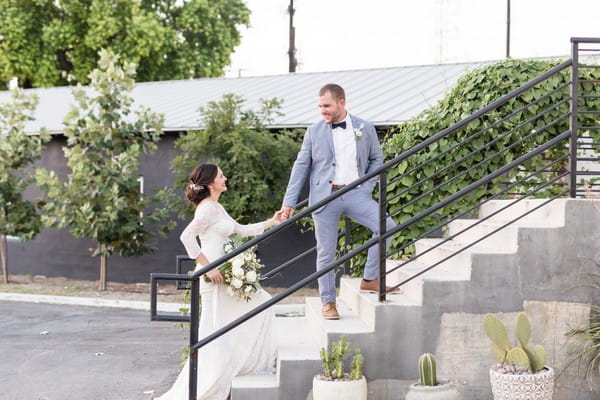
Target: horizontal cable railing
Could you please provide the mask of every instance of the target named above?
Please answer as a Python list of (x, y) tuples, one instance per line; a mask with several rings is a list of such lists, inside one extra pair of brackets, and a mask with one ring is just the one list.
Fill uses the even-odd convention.
[[(596, 119), (600, 112), (600, 78), (589, 73), (599, 66), (579, 63), (579, 51), (593, 53), (600, 44), (600, 39), (573, 39), (572, 57), (472, 114), (420, 142), (321, 201), (301, 210), (288, 220), (237, 248), (191, 274), (151, 274), (151, 316), (153, 320), (190, 321), (190, 399), (196, 396), (197, 350), (326, 274), (350, 263), (357, 264), (371, 246), (380, 246), (379, 272), (380, 283), (379, 300), (386, 301), (386, 276), (417, 262), (430, 252), (462, 237), (477, 226), (494, 221), (493, 229), (458, 247), (450, 254), (428, 264), (392, 285), (392, 289), (402, 286), (471, 248), (558, 198), (600, 192), (600, 154), (595, 153), (600, 139), (600, 122)], [(380, 233), (374, 234), (346, 219), (339, 234), (341, 255), (325, 267), (308, 275), (262, 304), (204, 338), (198, 338), (199, 280), (204, 274), (298, 223), (312, 213), (371, 179), (379, 181)], [(190, 315), (166, 315), (157, 313), (157, 284), (162, 280), (188, 283), (191, 287)], [(490, 202), (499, 199), (512, 200), (493, 212), (451, 233), (448, 228), (458, 220), (473, 217)], [(294, 254), (262, 276), (265, 281), (316, 252), (315, 247)], [(531, 197), (546, 199), (520, 214), (501, 221), (495, 219), (508, 209)], [(418, 241), (436, 235), (442, 239), (417, 255), (413, 249)], [(386, 257), (401, 258), (398, 264), (386, 271)], [(384, 221), (389, 214), (398, 225), (387, 230)], [(424, 201), (441, 192), (434, 204)], [(550, 89), (541, 89), (547, 82), (555, 86)], [(185, 258), (178, 258), (178, 273)], [(388, 251), (386, 245), (387, 241), (394, 241)], [(592, 48), (578, 49), (582, 43)]]

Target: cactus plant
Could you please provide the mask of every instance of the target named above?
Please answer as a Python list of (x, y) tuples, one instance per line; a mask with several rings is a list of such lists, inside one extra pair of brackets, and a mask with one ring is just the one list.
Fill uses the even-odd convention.
[(359, 349), (357, 348), (352, 360), (351, 369), (349, 374), (344, 371), (344, 360), (347, 354), (350, 350), (350, 343), (347, 343), (345, 336), (342, 336), (338, 342), (331, 343), (331, 351), (325, 348), (321, 348), (320, 355), (323, 367), (323, 377), (328, 380), (342, 380), (348, 378), (352, 380), (357, 380), (363, 378), (362, 369), (364, 359)]
[(323, 373), (324, 376), (329, 379), (332, 379), (331, 362), (331, 357), (330, 352), (326, 350), (328, 349), (322, 348), (321, 347), (320, 353), (320, 357), (322, 361)]
[(420, 380), (411, 385), (405, 397), (406, 400), (462, 400), (462, 395), (457, 389), (455, 384), (449, 380), (437, 380), (436, 360), (433, 354), (427, 353), (423, 353), (418, 360), (419, 376)]
[(512, 346), (509, 339), (505, 325), (494, 314), (486, 314), (484, 321), (484, 328), (487, 335), (491, 340), (493, 344), (493, 350), (499, 362), (502, 364), (516, 365), (534, 373), (543, 369), (546, 361), (546, 354), (544, 349), (541, 345), (529, 346), (529, 340), (531, 336), (531, 326), (527, 317), (524, 313), (520, 313), (517, 318), (516, 329), (516, 338), (521, 346)]
[(358, 380), (362, 378), (363, 374), (362, 373), (362, 369), (364, 361), (364, 357), (362, 356), (361, 351), (358, 347), (356, 350), (355, 348), (355, 354), (352, 360), (351, 367), (350, 377), (354, 380)]
[(418, 363), (420, 382), (422, 386), (437, 386), (436, 365), (436, 360), (433, 354), (426, 353), (420, 356)]

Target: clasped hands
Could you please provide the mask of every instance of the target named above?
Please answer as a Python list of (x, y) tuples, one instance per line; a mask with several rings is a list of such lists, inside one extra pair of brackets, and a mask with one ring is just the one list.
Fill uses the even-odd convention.
[(273, 216), (270, 220), (272, 226), (276, 226), (285, 221), (290, 217), (292, 216), (294, 212), (293, 208), (287, 206), (283, 206), (280, 210), (275, 212)]
[(291, 217), (292, 216), (294, 212), (294, 208), (287, 206), (282, 206), (282, 207), (278, 213), (281, 215), (282, 221), (284, 221)]

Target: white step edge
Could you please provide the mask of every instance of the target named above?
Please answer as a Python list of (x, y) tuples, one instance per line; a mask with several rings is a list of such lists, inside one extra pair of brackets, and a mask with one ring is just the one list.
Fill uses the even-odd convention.
[[(434, 281), (438, 282), (443, 281), (449, 282), (458, 281), (466, 281), (465, 277), (435, 267), (428, 271), (418, 276), (401, 286), (405, 295), (418, 306), (422, 306), (423, 302), (423, 284), (427, 281)], [(391, 284), (397, 284), (409, 278), (426, 269), (427, 265), (422, 263), (417, 260), (412, 260), (405, 264), (389, 275)], [(403, 263), (406, 260), (389, 260), (388, 270), (393, 266)]]
[(305, 299), (305, 310), (306, 316), (310, 330), (318, 345), (325, 348), (328, 344), (328, 335), (331, 333), (353, 334), (368, 333), (374, 332), (373, 329), (369, 328), (361, 319), (356, 311), (347, 306), (341, 299), (338, 299), (337, 308), (340, 315), (340, 320), (327, 320), (322, 318), (322, 306), (320, 298), (316, 297), (310, 297)]
[[(366, 291), (360, 290), (360, 278), (343, 277), (340, 282), (340, 297), (344, 303), (348, 305), (348, 307), (357, 312), (360, 318), (366, 325), (370, 329), (374, 330), (376, 321), (377, 308), (384, 306), (417, 306), (418, 304), (415, 299), (407, 295), (403, 288), (401, 293), (387, 294), (385, 303), (381, 303), (377, 292)], [(388, 281), (386, 286), (390, 286), (392, 282)]]
[(232, 381), (232, 389), (244, 389), (269, 388), (276, 389), (280, 386), (276, 374), (249, 374), (247, 375), (240, 375), (235, 377)]
[(518, 250), (518, 237), (519, 225), (511, 224), (501, 228), (507, 222), (501, 221), (483, 221), (470, 219), (458, 219), (449, 223), (447, 237), (452, 237), (452, 240), (466, 245), (474, 242), (480, 240), (475, 246), (482, 249), (488, 249), (492, 250), (499, 246), (502, 242), (502, 248), (515, 254)]
[[(528, 211), (533, 209), (549, 200), (547, 199), (524, 199), (519, 201), (510, 199), (512, 200), (492, 200), (483, 204), (480, 208), (479, 213), (479, 217), (485, 217), (490, 215), (511, 203), (515, 203), (492, 217), (495, 220), (499, 220), (510, 221)], [(537, 222), (549, 224), (557, 226), (564, 226), (565, 222), (566, 203), (569, 199), (554, 199), (531, 213), (518, 220), (524, 222)]]

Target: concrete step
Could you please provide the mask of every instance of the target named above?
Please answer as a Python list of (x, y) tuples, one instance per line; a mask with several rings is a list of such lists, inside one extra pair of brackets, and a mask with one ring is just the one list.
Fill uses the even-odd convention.
[(373, 332), (373, 327), (367, 325), (360, 317), (357, 309), (353, 308), (353, 305), (348, 303), (340, 296), (337, 302), (337, 308), (340, 315), (340, 320), (326, 320), (322, 318), (322, 306), (320, 298), (317, 297), (305, 298), (305, 307), (306, 319), (312, 336), (320, 347), (325, 347), (330, 343), (338, 340), (342, 335), (346, 335), (349, 340), (351, 336)]
[[(452, 236), (452, 240), (465, 244), (473, 243), (479, 240), (474, 247), (481, 249), (488, 249), (493, 251), (499, 248), (506, 252), (518, 252), (518, 244), (519, 230), (525, 228), (542, 229), (555, 228), (558, 226), (552, 221), (519, 221), (512, 222), (493, 219), (483, 221), (476, 219), (459, 219), (451, 222), (448, 226), (448, 237)], [(487, 235), (486, 239), (481, 239)]]
[[(389, 273), (387, 279), (389, 285), (395, 285), (405, 281), (420, 273), (422, 273), (401, 286), (403, 296), (405, 296), (407, 302), (420, 306), (423, 304), (423, 286), (426, 281), (438, 282), (451, 281), (458, 281), (465, 280), (455, 274), (435, 268), (431, 269), (426, 272), (421, 272), (427, 269), (427, 265), (417, 260), (387, 260), (387, 270), (389, 271), (397, 267), (394, 271)], [(392, 297), (393, 302), (396, 297)]]
[[(525, 199), (520, 201), (514, 200), (492, 200), (482, 205), (479, 211), (480, 218), (493, 215), (489, 220), (504, 221), (510, 221), (535, 208), (543, 204), (548, 199)], [(527, 215), (519, 219), (519, 224), (524, 224), (528, 223), (541, 224), (550, 227), (564, 226), (565, 222), (565, 212), (567, 199), (555, 199), (544, 205)], [(499, 211), (505, 207), (506, 209)]]
[(475, 254), (512, 254), (516, 251), (509, 246), (503, 247), (503, 243), (499, 243), (493, 248), (482, 248), (476, 245), (469, 247), (466, 243), (462, 243), (455, 240), (450, 240), (434, 238), (419, 239), (415, 244), (417, 257), (416, 260), (425, 265), (430, 266), (434, 265), (439, 262), (435, 269), (455, 275), (455, 279), (464, 280), (469, 280), (471, 276), (472, 256)]
[(367, 292), (359, 290), (360, 278), (343, 277), (340, 281), (340, 288), (339, 303), (343, 305), (345, 309), (352, 313), (348, 319), (352, 322), (348, 328), (329, 323), (327, 333), (329, 343), (339, 340), (342, 334), (346, 336), (352, 346), (361, 348), (365, 359), (365, 375), (371, 379), (381, 379), (389, 377), (390, 372), (395, 368), (395, 372), (406, 369), (414, 369), (414, 361), (418, 359), (419, 345), (408, 339), (419, 335), (422, 330), (421, 308), (417, 301), (405, 293), (397, 294), (387, 294), (385, 302), (380, 302), (377, 293)]
[(450, 256), (453, 256), (434, 267), (437, 271), (441, 271), (453, 274), (458, 278), (465, 279), (470, 279), (471, 269), (471, 257), (469, 249), (459, 252), (457, 252), (465, 247), (462, 243), (455, 241), (451, 241), (441, 244), (443, 239), (428, 238), (417, 241), (415, 244), (416, 253), (418, 256), (415, 260), (424, 265), (428, 266), (432, 266)]
[(274, 333), (277, 349), (277, 361), (275, 374), (263, 375), (258, 374), (235, 377), (232, 383), (232, 398), (246, 400), (274, 400), (283, 398), (297, 400), (305, 400), (311, 386), (313, 376), (321, 371), (321, 363), (319, 353), (320, 349), (312, 335), (307, 332), (307, 321), (305, 317), (276, 317), (274, 327)]
[(483, 221), (471, 219), (459, 219), (451, 222), (448, 226), (448, 236), (453, 238), (454, 241), (465, 244), (469, 244), (481, 239), (487, 235), (491, 235), (475, 244), (477, 247), (483, 249), (494, 249), (498, 247), (500, 242), (503, 248), (510, 252), (516, 252), (518, 249), (518, 233), (519, 225), (513, 224), (503, 227), (507, 223), (503, 221), (494, 220), (490, 221)]
[(278, 400), (279, 396), (279, 384), (276, 374), (271, 374), (269, 375), (244, 375), (235, 377), (232, 382), (232, 386), (231, 390), (232, 394), (232, 399), (239, 400)]
[[(360, 291), (360, 278), (343, 277), (340, 281), (340, 302), (357, 314), (361, 321), (371, 330), (375, 329), (377, 316), (377, 308), (383, 305), (379, 301), (377, 292)], [(403, 290), (400, 294), (388, 294), (386, 297), (386, 304), (390, 305), (407, 306), (415, 306), (419, 303)], [(390, 286), (393, 282), (389, 281), (386, 286)]]

